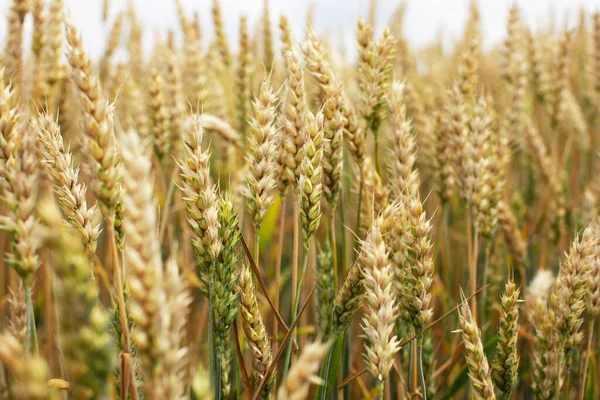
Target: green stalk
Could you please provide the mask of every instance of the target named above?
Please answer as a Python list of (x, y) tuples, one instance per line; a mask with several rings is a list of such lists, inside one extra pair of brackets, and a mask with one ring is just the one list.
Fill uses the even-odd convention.
[(209, 335), (209, 351), (210, 369), (210, 373), (212, 380), (215, 384), (214, 389), (214, 396), (215, 400), (220, 399), (221, 395), (221, 376), (219, 355), (220, 351), (216, 347), (214, 325), (214, 284), (212, 274), (211, 274), (209, 286), (209, 314), (210, 318)]
[(260, 242), (260, 225), (256, 226), (255, 227), (255, 251), (254, 258), (257, 269), (259, 268), (260, 264), (259, 260)]
[[(340, 263), (343, 269), (343, 275), (344, 277), (347, 271), (346, 262), (346, 252), (347, 248), (346, 235), (345, 203), (345, 197), (344, 188), (349, 186), (349, 177), (347, 174), (343, 174), (342, 179), (342, 186), (340, 190), (339, 201), (339, 207), (340, 219), (342, 230), (342, 245), (341, 258)], [(348, 161), (349, 163), (347, 151), (343, 152), (344, 161), (344, 165), (349, 165)]]
[[(359, 230), (361, 213), (361, 209), (363, 193), (363, 186), (362, 171), (362, 167), (361, 169), (361, 176), (360, 180), (358, 197), (357, 212), (357, 216), (355, 228), (355, 232), (358, 234)], [(358, 240), (358, 236), (355, 236), (354, 242), (354, 246), (356, 249), (356, 245)]]
[(27, 352), (33, 352), (34, 355), (39, 355), (39, 349), (37, 339), (37, 334), (36, 330), (35, 317), (33, 307), (31, 289), (29, 285), (24, 282), (24, 287), (26, 299), (26, 320), (25, 343), (25, 348)]
[(481, 301), (482, 307), (480, 307), (480, 326), (484, 327), (485, 323), (485, 307), (488, 287), (486, 286), (488, 275), (489, 263), (490, 253), (492, 242), (491, 240), (487, 240), (485, 247), (484, 254), (485, 259), (483, 264), (482, 279), (481, 285), (485, 285), (481, 296)]
[[(344, 335), (344, 342), (343, 363), (343, 378), (345, 379), (350, 376), (351, 346), (350, 339), (351, 341), (351, 335)], [(343, 399), (350, 399), (350, 384), (346, 384), (343, 389)]]
[(414, 350), (415, 352), (414, 345), (415, 340), (411, 340), (409, 343), (410, 360), (408, 364), (407, 385), (407, 387), (410, 393), (412, 387), (413, 381), (412, 383), (413, 370), (413, 366)]
[(338, 286), (338, 282), (337, 259), (337, 250), (335, 230), (335, 213), (331, 211), (330, 215), (329, 234), (332, 252), (332, 263), (334, 282), (334, 286), (337, 290)]
[(379, 158), (379, 138), (378, 131), (373, 131), (374, 138), (374, 142), (375, 150), (374, 148), (375, 154), (375, 165), (377, 174), (381, 176), (381, 172)]
[(331, 397), (332, 391), (336, 389), (336, 381), (343, 352), (342, 351), (344, 343), (344, 331), (334, 334), (330, 340), (330, 343), (328, 351), (321, 368), (320, 377), (324, 380), (324, 385), (319, 385), (316, 392), (315, 399), (326, 400)]
[(448, 293), (450, 293), (452, 287), (451, 283), (450, 270), (449, 266), (451, 262), (450, 259), (450, 233), (449, 235), (450, 227), (450, 214), (451, 210), (449, 201), (445, 201), (443, 207), (444, 246), (445, 254), (445, 262), (444, 266), (445, 282), (448, 287)]
[[(310, 242), (308, 246), (305, 251), (302, 269), (300, 277), (296, 291), (296, 295), (294, 300), (292, 313), (291, 324), (295, 320), (298, 314), (301, 293), (304, 279), (307, 268), (309, 255), (310, 251)], [(292, 346), (293, 340), (290, 340), (286, 346), (284, 361), (284, 368), (282, 378), (282, 382), (286, 377), (290, 366)]]
[(378, 400), (383, 400), (384, 396), (385, 386), (385, 384), (383, 380), (378, 380), (376, 384), (377, 395), (376, 398)]
[(427, 400), (427, 391), (424, 373), (423, 368), (423, 333), (419, 334), (419, 335), (417, 339), (418, 343), (418, 367), (422, 390), (422, 398), (423, 400)]
[(569, 395), (570, 384), (571, 376), (571, 368), (573, 353), (574, 352), (570, 351), (565, 355), (566, 357), (565, 366), (564, 370), (566, 374), (564, 388), (564, 394), (563, 399), (567, 400), (570, 398)]

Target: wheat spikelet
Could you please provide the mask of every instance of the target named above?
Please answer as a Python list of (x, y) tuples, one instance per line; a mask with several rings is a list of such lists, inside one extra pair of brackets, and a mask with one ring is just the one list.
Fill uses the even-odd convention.
[(217, 257), (221, 249), (218, 235), (219, 225), (216, 187), (212, 184), (209, 174), (209, 164), (210, 152), (202, 150), (201, 146), (203, 131), (202, 125), (197, 117), (193, 117), (188, 131), (185, 136), (184, 143), (184, 152), (183, 159), (179, 161), (181, 188), (186, 205), (186, 216), (194, 234), (193, 245), (201, 276), (207, 272), (209, 267)]
[(215, 345), (218, 350), (221, 364), (221, 389), (223, 396), (228, 396), (231, 389), (229, 380), (230, 350), (229, 332), (231, 325), (235, 319), (240, 308), (238, 300), (240, 294), (236, 291), (239, 275), (236, 270), (239, 259), (237, 248), (240, 238), (239, 223), (237, 214), (234, 210), (232, 200), (228, 197), (222, 197), (219, 202), (219, 236), (221, 244), (221, 249), (214, 267), (210, 272), (210, 283), (213, 289), (213, 319), (215, 335)]
[(223, 119), (230, 119), (230, 111), (227, 104), (228, 98), (228, 94), (225, 87), (225, 81), (224, 76), (229, 73), (219, 53), (218, 43), (212, 42), (207, 51), (204, 68), (207, 70), (206, 101), (204, 105), (204, 110)]
[(120, 182), (120, 168), (119, 154), (114, 133), (114, 105), (110, 104), (103, 96), (100, 84), (96, 75), (93, 71), (91, 61), (85, 51), (78, 32), (71, 20), (68, 16), (65, 20), (67, 41), (69, 45), (67, 49), (67, 57), (71, 70), (71, 77), (74, 84), (82, 116), (82, 125), (85, 136), (84, 149), (91, 155), (93, 168), (95, 173), (92, 187), (98, 199), (102, 213), (107, 221), (112, 220), (117, 231), (119, 246), (123, 238), (118, 228), (124, 217), (124, 209), (119, 205), (122, 195), (122, 190)]
[(429, 238), (431, 225), (419, 199), (415, 198), (405, 205), (407, 209), (409, 235), (407, 244), (408, 250), (405, 262), (405, 269), (403, 285), (403, 294), (406, 310), (410, 316), (416, 333), (420, 334), (433, 317), (433, 311), (431, 287), (433, 281), (434, 269), (432, 250), (432, 244)]
[(327, 345), (316, 341), (306, 346), (298, 359), (291, 369), (285, 381), (280, 387), (277, 394), (277, 398), (281, 399), (300, 400), (305, 400), (308, 396), (311, 383), (316, 384), (321, 384), (321, 380), (317, 374), (323, 357), (327, 349)]
[(263, 14), (261, 19), (262, 25), (263, 51), (263, 55), (264, 65), (266, 66), (267, 70), (271, 70), (273, 67), (274, 56), (273, 43), (273, 37), (271, 28), (269, 0), (263, 0)]
[(172, 399), (185, 399), (186, 378), (188, 358), (188, 348), (183, 346), (184, 332), (188, 316), (190, 304), (192, 300), (187, 284), (179, 272), (177, 263), (174, 257), (170, 257), (165, 265), (163, 286), (165, 293), (165, 302), (164, 311), (167, 315), (166, 332), (162, 339), (168, 341), (166, 354), (163, 363), (164, 372), (161, 378), (161, 391), (163, 398)]
[(554, 329), (553, 316), (547, 305), (549, 295), (555, 282), (554, 276), (549, 271), (541, 270), (535, 276), (528, 289), (527, 309), (529, 310), (528, 314), (528, 318), (533, 327), (534, 339), (532, 350), (532, 376), (533, 374), (532, 387), (536, 398), (541, 399), (550, 399), (554, 397), (557, 375), (557, 365), (560, 361), (560, 357), (557, 344), (557, 337)]
[(393, 363), (395, 353), (400, 350), (399, 342), (397, 336), (393, 335), (394, 324), (398, 311), (392, 285), (392, 267), (388, 260), (388, 253), (382, 236), (380, 222), (376, 219), (365, 240), (361, 242), (360, 260), (363, 265), (363, 276), (365, 291), (365, 302), (368, 310), (362, 320), (362, 326), (365, 337), (365, 348), (364, 359), (371, 374), (377, 382), (378, 390), (382, 390), (384, 381), (387, 377)]
[(84, 184), (79, 182), (79, 169), (75, 167), (71, 151), (64, 148), (62, 138), (59, 127), (50, 114), (43, 114), (39, 118), (37, 133), (40, 145), (39, 150), (42, 156), (42, 160), (46, 166), (46, 171), (52, 178), (54, 182), (54, 190), (59, 199), (59, 204), (69, 223), (81, 236), (87, 258), (92, 260), (95, 254), (100, 228), (97, 218), (96, 205), (88, 207), (86, 199), (87, 188)]
[(516, 382), (519, 362), (519, 358), (517, 350), (518, 335), (519, 301), (519, 290), (511, 279), (506, 285), (500, 302), (501, 311), (498, 332), (497, 336), (498, 340), (496, 351), (492, 364), (492, 377), (495, 384), (503, 393), (507, 399), (510, 395)]
[(127, 14), (130, 24), (129, 36), (127, 42), (127, 47), (129, 55), (129, 63), (131, 67), (131, 74), (139, 83), (143, 81), (141, 78), (143, 77), (143, 64), (142, 37), (143, 33), (141, 23), (138, 18), (132, 3), (131, 3), (127, 10)]
[(200, 37), (200, 32), (194, 29), (193, 25), (183, 21), (182, 28), (184, 37), (183, 50), (183, 55), (184, 59), (182, 71), (182, 80), (184, 84), (184, 93), (195, 111), (202, 111), (202, 105), (206, 102), (207, 92), (206, 94), (207, 76), (203, 69), (204, 59), (201, 48)]
[(22, 52), (23, 42), (23, 26), (25, 17), (31, 8), (30, 0), (12, 0), (6, 16), (7, 24), (7, 32), (6, 47), (4, 53), (4, 57), (7, 73), (14, 85), (17, 98), (21, 98), (23, 83), (23, 56)]
[(479, 47), (480, 41), (476, 38), (467, 38), (466, 48), (461, 55), (459, 66), (459, 77), (458, 88), (461, 98), (466, 103), (467, 107), (475, 103), (479, 82)]
[(494, 191), (502, 195), (502, 189), (498, 189), (497, 185), (503, 186), (504, 180), (498, 178), (498, 174), (494, 174), (493, 167), (500, 162), (497, 157), (497, 153), (492, 146), (497, 139), (492, 131), (491, 119), (487, 113), (487, 104), (482, 96), (474, 109), (474, 116), (470, 123), (470, 128), (465, 138), (461, 140), (463, 144), (463, 153), (460, 170), (462, 177), (459, 181), (461, 185), (462, 193), (470, 207), (475, 219), (474, 223), (478, 233), (489, 236), (495, 227), (497, 219), (497, 203), (498, 199)]
[(319, 251), (317, 257), (317, 266), (316, 271), (318, 276), (320, 277), (317, 283), (316, 293), (317, 299), (317, 307), (316, 311), (319, 330), (322, 336), (327, 338), (331, 332), (332, 320), (332, 311), (336, 294), (335, 289), (333, 262), (333, 256), (330, 241), (328, 238), (322, 247)]
[(8, 323), (8, 332), (20, 343), (25, 343), (26, 323), (26, 303), (24, 288), (22, 282), (19, 280), (16, 288), (9, 288), (8, 307), (10, 317)]
[(272, 91), (270, 82), (267, 80), (262, 83), (259, 95), (253, 102), (254, 116), (250, 123), (251, 131), (248, 137), (249, 152), (246, 158), (249, 168), (246, 177), (248, 187), (244, 194), (247, 200), (248, 211), (253, 221), (256, 233), (260, 232), (260, 227), (265, 214), (273, 202), (273, 192), (276, 186), (275, 176), (277, 165), (277, 131), (274, 125), (275, 119), (276, 96)]
[(390, 176), (394, 177), (390, 183), (392, 197), (406, 199), (418, 196), (419, 184), (419, 179), (418, 172), (414, 170), (414, 166), (416, 159), (416, 144), (412, 132), (412, 127), (411, 123), (406, 116), (406, 107), (404, 103), (404, 95), (405, 85), (395, 80), (391, 85), (391, 87), (388, 97), (388, 103), (390, 119), (393, 129), (393, 137), (391, 155), (392, 155), (389, 167)]
[(15, 91), (11, 85), (7, 85), (4, 79), (5, 73), (5, 69), (0, 62), (0, 130), (0, 161), (3, 167), (4, 168), (9, 157), (16, 152), (15, 148), (18, 143), (16, 139), (17, 133), (17, 127), (19, 123), (19, 118), (18, 107), (13, 104), (14, 101)]
[(351, 323), (355, 314), (361, 306), (364, 292), (363, 267), (359, 262), (355, 262), (349, 270), (340, 289), (336, 295), (333, 305), (332, 333), (344, 331)]
[(186, 110), (185, 101), (179, 62), (175, 49), (168, 49), (167, 53), (164, 91), (165, 97), (165, 105), (169, 119), (168, 146), (171, 155), (177, 155), (181, 151), (182, 139), (182, 124)]
[[(380, 213), (388, 203), (390, 191), (388, 187), (384, 185), (381, 177), (377, 172), (370, 157), (366, 157), (363, 161), (362, 166), (358, 167), (361, 171), (355, 174), (361, 177), (363, 186), (362, 191), (363, 200), (361, 206), (361, 219), (359, 222), (359, 228), (358, 235), (360, 238), (364, 237), (370, 228), (370, 224), (373, 218)], [(356, 181), (355, 193), (360, 193), (360, 187), (361, 181)]]
[(48, 387), (47, 383), (48, 375), (48, 367), (45, 361), (41, 358), (27, 353), (19, 342), (9, 333), (4, 333), (0, 335), (0, 364), (4, 366), (7, 372), (10, 373), (10, 392), (14, 398), (32, 400), (42, 400), (47, 398), (48, 394)]
[[(335, 79), (334, 73), (327, 59), (325, 50), (322, 44), (317, 38), (311, 28), (308, 28), (305, 41), (302, 46), (304, 55), (307, 62), (307, 68), (317, 80), (327, 99), (332, 97), (338, 85)], [(366, 151), (365, 135), (364, 128), (361, 124), (357, 112), (345, 93), (341, 92), (343, 101), (342, 112), (344, 119), (344, 137), (346, 142), (353, 157), (360, 166), (363, 163)]]
[(227, 40), (224, 30), (223, 22), (222, 18), (220, 2), (219, 0), (213, 0), (211, 10), (212, 16), (212, 20), (214, 25), (216, 40), (216, 42), (221, 59), (227, 69), (231, 66), (231, 60), (232, 58)]
[(523, 238), (514, 214), (507, 204), (503, 201), (498, 202), (498, 227), (509, 250), (516, 268), (521, 268), (525, 266), (525, 261), (527, 249), (527, 245)]
[(568, 80), (569, 69), (572, 44), (571, 32), (567, 31), (561, 38), (558, 45), (557, 54), (555, 55), (552, 67), (552, 77), (551, 94), (552, 98), (551, 109), (552, 127), (557, 127), (565, 122), (567, 110)]
[(412, 82), (406, 82), (404, 86), (405, 100), (414, 121), (413, 128), (415, 138), (418, 144), (419, 149), (418, 156), (420, 169), (428, 172), (432, 172), (435, 165), (435, 154), (436, 150), (435, 135), (435, 119), (426, 108), (426, 94), (420, 95)]
[(306, 102), (306, 96), (304, 78), (300, 55), (297, 51), (291, 50), (283, 56), (285, 57), (287, 68), (286, 94), (283, 109), (284, 116), (282, 129), (279, 162), (280, 167), (279, 178), (279, 187), (280, 193), (284, 193), (290, 184), (296, 184), (299, 177), (299, 166), (302, 160), (302, 148), (304, 141), (303, 128), (304, 130), (304, 122), (303, 117), (309, 108)]
[(239, 45), (240, 49), (238, 57), (236, 80), (236, 101), (237, 123), (237, 130), (244, 137), (247, 129), (247, 118), (250, 107), (250, 99), (251, 95), (250, 91), (251, 59), (251, 52), (249, 40), (247, 16), (240, 16), (239, 38)]
[(48, 84), (50, 89), (63, 78), (64, 69), (61, 60), (63, 52), (64, 36), (62, 24), (63, 20), (63, 14), (64, 0), (52, 0), (49, 5), (47, 22), (45, 30), (47, 43), (42, 52), (42, 60), (45, 70), (44, 75)]
[(343, 160), (343, 133), (344, 125), (342, 92), (341, 88), (332, 93), (332, 96), (326, 99), (323, 109), (324, 119), (325, 117), (324, 128), (323, 159), (323, 191), (329, 206), (330, 213), (334, 213), (338, 202), (339, 196), (342, 186)]
[(142, 143), (137, 133), (130, 131), (122, 136), (122, 155), (126, 166), (123, 181), (125, 192), (123, 199), (124, 205), (130, 210), (128, 219), (124, 221), (124, 228), (128, 238), (125, 244), (125, 254), (130, 292), (128, 300), (128, 315), (136, 324), (131, 336), (136, 344), (142, 368), (144, 384), (144, 392), (148, 398), (160, 398), (161, 382), (164, 364), (162, 360), (167, 357), (168, 349), (162, 344), (166, 337), (166, 318), (159, 308), (166, 300), (166, 294), (162, 284), (164, 275), (158, 238), (157, 226), (156, 203), (154, 197), (151, 173), (152, 164), (146, 143)]
[(461, 292), (462, 301), (459, 307), (459, 315), (460, 329), (465, 347), (464, 352), (469, 374), (470, 382), (473, 392), (474, 399), (495, 399), (493, 386), (490, 375), (490, 370), (487, 358), (485, 354), (481, 340), (481, 333), (471, 313), (470, 306)]
[(47, 42), (45, 30), (47, 26), (44, 2), (41, 0), (34, 0), (32, 6), (33, 26), (32, 41), (31, 46), (32, 56), (35, 61), (31, 75), (32, 84), (33, 88), (31, 90), (33, 98), (37, 102), (43, 102), (46, 95), (46, 85), (44, 73), (45, 73), (41, 57)]
[(389, 73), (392, 69), (394, 40), (389, 31), (389, 28), (386, 27), (376, 44), (371, 44), (372, 27), (364, 23), (361, 18), (358, 23), (357, 32), (357, 38), (359, 50), (359, 55), (358, 72), (359, 70), (358, 82), (362, 95), (361, 113), (364, 119), (367, 120), (368, 128), (376, 132), (382, 119), (381, 112), (383, 104), (383, 98), (388, 89), (389, 83)]
[[(13, 267), (21, 278), (25, 286), (29, 286), (40, 264), (40, 260), (37, 251), (40, 245), (38, 236), (39, 224), (36, 214), (36, 208), (39, 174), (33, 137), (29, 127), (15, 119), (2, 129), (2, 141), (6, 143), (7, 157), (3, 168), (0, 172), (0, 186), (2, 190), (2, 199), (9, 211), (0, 217), (0, 227), (9, 232), (11, 243), (12, 252), (6, 256), (7, 263)], [(2, 116), (10, 118), (10, 114)], [(13, 122), (18, 125), (11, 126)]]
[(555, 325), (561, 346), (566, 354), (571, 349), (579, 344), (583, 336), (579, 329), (583, 321), (581, 315), (585, 308), (585, 301), (590, 270), (593, 263), (593, 252), (598, 241), (590, 225), (584, 231), (581, 237), (574, 240), (558, 275), (551, 297), (551, 305), (555, 320)]
[[(252, 357), (252, 378), (255, 385), (262, 382), (269, 367), (272, 361), (272, 351), (262, 317), (260, 313), (256, 296), (256, 290), (252, 280), (252, 274), (247, 265), (243, 265), (238, 283), (240, 295), (240, 313), (242, 320), (242, 325)], [(265, 399), (269, 398), (270, 393), (274, 384), (275, 375), (273, 374), (260, 394), (260, 398)]]
[[(600, 262), (598, 244), (596, 244), (594, 251), (594, 257), (591, 264), (590, 277), (588, 281), (587, 308), (592, 318), (597, 318), (600, 314)], [(600, 225), (597, 219), (593, 219), (592, 225), (596, 238), (600, 232)]]
[(299, 168), (299, 175), (297, 191), (297, 200), (302, 228), (305, 249), (308, 249), (311, 241), (320, 225), (321, 215), (320, 201), (322, 193), (322, 173), (323, 169), (322, 165), (323, 151), (323, 114), (319, 113), (316, 117), (308, 110), (306, 114), (301, 117), (306, 128), (305, 135), (305, 142), (303, 148), (303, 158)]
[(287, 61), (287, 55), (292, 49), (293, 45), (293, 41), (290, 27), (288, 18), (281, 13), (279, 23), (280, 34), (281, 48), (281, 53), (283, 56), (284, 63), (286, 68), (288, 68)]
[(163, 160), (169, 154), (171, 141), (169, 140), (170, 120), (167, 108), (165, 103), (164, 88), (164, 81), (155, 68), (151, 73), (152, 77), (150, 86), (149, 95), (151, 126), (151, 133), (153, 137), (155, 150), (160, 160)]

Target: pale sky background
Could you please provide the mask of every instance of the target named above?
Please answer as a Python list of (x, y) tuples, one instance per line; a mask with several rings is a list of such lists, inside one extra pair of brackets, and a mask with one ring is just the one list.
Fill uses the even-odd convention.
[[(448, 43), (461, 35), (470, 0), (407, 0), (407, 9), (405, 23), (405, 33), (412, 47), (417, 47), (432, 41), (441, 31)], [(366, 16), (370, 0), (313, 0), (316, 5), (315, 30), (319, 33), (329, 32), (337, 40), (353, 46), (353, 34), (358, 16)], [(600, 9), (600, 0), (517, 0), (528, 25), (533, 27), (546, 26), (552, 17), (560, 27), (567, 23), (572, 25), (576, 22), (580, 8), (593, 12)], [(95, 57), (102, 53), (110, 24), (104, 25), (101, 20), (102, 0), (65, 0), (66, 8), (72, 15), (81, 32), (86, 47)], [(174, 0), (134, 0), (138, 14), (144, 25), (144, 47), (147, 52), (151, 48), (155, 30), (164, 33), (171, 28), (178, 29), (178, 22)], [(484, 38), (484, 46), (488, 47), (505, 37), (507, 10), (514, 0), (479, 0)], [(250, 29), (255, 28), (261, 16), (263, 0), (221, 0), (224, 21), (229, 39), (234, 48), (237, 41), (238, 21), (241, 14), (248, 15)], [(278, 14), (283, 13), (289, 18), (296, 37), (300, 36), (306, 20), (306, 12), (311, 0), (270, 0), (273, 29), (277, 30)], [(213, 28), (210, 18), (211, 0), (182, 0), (184, 7), (190, 14), (197, 9), (200, 13), (205, 44), (213, 35)], [(401, 0), (379, 0), (377, 11), (377, 29), (381, 29)], [(0, 0), (0, 40), (4, 41), (6, 30), (6, 12), (12, 0)], [(110, 22), (120, 10), (127, 8), (127, 0), (111, 0)]]

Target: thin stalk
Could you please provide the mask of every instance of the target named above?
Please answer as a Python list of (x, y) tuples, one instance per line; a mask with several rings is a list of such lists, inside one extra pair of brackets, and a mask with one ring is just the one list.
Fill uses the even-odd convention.
[[(294, 300), (291, 320), (293, 321), (297, 318), (300, 300), (300, 296), (302, 291), (302, 287), (306, 272), (307, 268), (310, 250), (310, 243), (304, 254), (303, 260), (303, 264), (299, 282)], [(289, 369), (291, 357), (292, 343), (290, 340), (287, 345), (284, 361), (284, 367), (282, 379), (284, 380), (287, 375)], [(296, 335), (295, 328), (292, 337)]]
[[(307, 296), (302, 306), (299, 310), (298, 316), (295, 318), (290, 327), (290, 330), (286, 334), (282, 342), (282, 346), (285, 346), (287, 345), (291, 338), (293, 334), (292, 330), (296, 327), (299, 321), (300, 317), (303, 313), (316, 289), (321, 276), (319, 275), (315, 283), (310, 291)], [(261, 382), (257, 386), (253, 395), (252, 400), (257, 400), (260, 393), (264, 387), (271, 374), (276, 367), (284, 349), (285, 348), (281, 347), (275, 355)]]
[(417, 339), (418, 343), (418, 367), (420, 379), (422, 390), (422, 398), (423, 400), (427, 400), (427, 394), (426, 385), (423, 367), (423, 334), (421, 333), (418, 337)]
[(233, 320), (233, 330), (236, 349), (237, 360), (240, 367), (242, 381), (246, 398), (250, 398), (252, 394), (250, 381), (244, 362), (242, 350), (239, 341), (239, 336), (237, 324), (237, 320)]
[(586, 354), (583, 369), (583, 375), (579, 393), (579, 400), (583, 400), (585, 392), (588, 365), (589, 363), (590, 355), (592, 348), (592, 340), (594, 332), (595, 318), (592, 318), (589, 324), (588, 331), (588, 337)]
[[(354, 246), (356, 249), (356, 244), (358, 240), (358, 234), (359, 230), (361, 213), (361, 209), (363, 193), (363, 177), (362, 166), (361, 168), (360, 176), (359, 191), (358, 195), (357, 212), (357, 216), (355, 228), (355, 233), (356, 231), (357, 235), (355, 235)], [(355, 258), (357, 255), (359, 254), (355, 254)]]
[(129, 362), (130, 380), (131, 384), (129, 385), (131, 398), (134, 400), (138, 399), (139, 397), (136, 378), (134, 369), (132, 363), (132, 359), (129, 355), (128, 362)]
[(378, 130), (373, 130), (374, 137), (374, 141), (375, 161), (375, 165), (377, 174), (381, 176), (380, 162), (379, 159), (379, 137)]
[[(471, 278), (471, 294), (477, 289), (477, 270), (479, 250), (479, 233), (477, 228), (475, 228), (474, 233), (473, 255), (471, 260), (472, 262), (472, 269), (471, 271), (473, 274)], [(474, 299), (472, 305), (472, 311), (474, 318), (477, 318), (477, 301), (478, 300)]]
[(343, 187), (340, 193), (339, 206), (340, 218), (342, 229), (342, 244), (341, 259), (340, 261), (343, 268), (343, 274), (345, 277), (346, 271), (347, 273), (346, 258), (347, 247), (346, 236), (345, 210), (344, 206), (345, 202), (344, 201), (344, 192)]
[(179, 170), (177, 163), (175, 165), (170, 177), (170, 182), (166, 193), (165, 200), (165, 204), (162, 211), (162, 218), (160, 223), (159, 238), (161, 244), (165, 234), (171, 207), (171, 199), (175, 190), (177, 181), (176, 177)]
[(119, 311), (119, 319), (121, 327), (125, 349), (125, 353), (131, 354), (131, 349), (128, 322), (127, 324), (127, 318), (124, 295), (123, 294), (123, 288), (122, 275), (120, 270), (116, 242), (114, 227), (114, 221), (106, 218), (106, 222), (108, 227), (108, 244), (109, 244), (112, 257), (113, 267), (113, 272), (115, 279), (115, 292), (117, 299), (117, 304)]
[[(293, 243), (292, 266), (292, 299), (296, 299), (297, 295), (298, 267), (299, 239), (299, 221), (297, 206), (294, 201), (294, 208), (293, 213), (294, 217), (293, 224)], [(291, 337), (294, 339), (294, 336)]]
[(259, 254), (260, 250), (260, 225), (255, 226), (255, 241), (254, 258), (257, 268), (260, 266)]
[[(488, 240), (485, 246), (484, 255), (485, 258), (483, 266), (482, 277), (482, 284), (485, 284), (487, 282), (489, 265), (490, 252), (492, 244), (492, 240)], [(484, 311), (486, 303), (487, 295), (487, 288), (482, 292), (481, 303), (483, 305), (480, 309), (481, 313), (480, 318), (480, 326), (484, 327), (485, 317), (485, 313)]]
[(35, 317), (33, 307), (31, 289), (29, 285), (24, 283), (24, 287), (26, 300), (26, 320), (25, 343), (25, 347), (26, 351), (31, 352), (35, 355), (39, 355), (39, 349), (37, 339), (37, 334), (36, 330)]
[(377, 392), (376, 399), (379, 400), (383, 400), (384, 396), (385, 388), (385, 384), (383, 380), (378, 380), (376, 384), (376, 388)]
[(214, 388), (214, 399), (220, 399), (221, 393), (221, 376), (220, 369), (219, 352), (216, 346), (214, 326), (214, 283), (211, 275), (209, 285), (209, 313), (210, 317), (209, 328), (209, 356), (211, 381), (215, 383)]
[[(280, 196), (281, 206), (279, 218), (279, 230), (278, 234), (277, 257), (275, 272), (275, 297), (274, 302), (277, 309), (279, 308), (281, 269), (283, 253), (283, 243), (285, 227), (285, 220), (286, 202), (285, 195)], [(275, 317), (273, 320), (273, 352), (277, 352), (278, 342), (277, 338), (278, 336), (278, 322)]]
[(330, 227), (329, 225), (330, 240), (333, 258), (332, 260), (332, 264), (334, 280), (334, 287), (337, 288), (338, 286), (338, 281), (337, 258), (337, 247), (336, 243), (335, 224), (335, 213), (331, 211), (330, 216)]
[[(467, 226), (467, 251), (468, 255), (469, 275), (469, 284), (470, 292), (472, 293), (476, 290), (477, 275), (476, 264), (478, 263), (474, 260), (475, 252), (473, 244), (473, 231), (471, 211), (470, 208), (467, 213), (467, 218), (466, 222)], [(476, 299), (473, 299), (471, 305), (471, 311), (474, 316), (476, 316)]]
[[(564, 393), (564, 397), (562, 397), (566, 400), (570, 398), (569, 394), (571, 375), (572, 353), (570, 350), (569, 352), (566, 356), (565, 372), (566, 376), (565, 378)], [(560, 380), (560, 375), (559, 378)]]
[[(121, 352), (120, 355), (120, 393), (125, 393), (126, 395), (129, 391), (130, 382), (134, 382), (133, 384), (135, 385), (135, 380), (131, 381), (131, 370), (129, 369), (130, 363), (129, 364), (130, 358), (127, 353)], [(127, 398), (127, 395), (124, 396)]]
[(413, 356), (415, 351), (414, 346), (414, 339), (415, 338), (411, 339), (409, 344), (410, 360), (408, 363), (407, 385), (408, 390), (412, 392), (413, 384)]
[[(350, 358), (351, 353), (351, 349), (350, 334), (344, 336), (344, 341), (343, 364), (343, 378), (349, 379), (347, 378), (350, 377), (351, 357)], [(350, 399), (350, 385), (344, 385), (343, 388), (343, 399)]]
[(324, 369), (324, 373), (322, 377), (324, 385), (324, 387), (319, 387), (317, 391), (321, 390), (321, 396), (318, 396), (318, 398), (322, 400), (326, 400), (327, 393), (329, 389), (326, 385), (328, 384), (329, 373), (329, 369), (331, 365), (331, 361), (332, 355), (334, 348), (335, 343), (338, 337), (338, 333), (330, 339), (328, 346), (328, 350), (325, 358)]
[(450, 267), (450, 237), (450, 214), (451, 210), (449, 201), (445, 201), (443, 208), (443, 218), (444, 240), (444, 247), (445, 253), (444, 257), (445, 261), (444, 266), (445, 279), (445, 283), (451, 288), (451, 284)]

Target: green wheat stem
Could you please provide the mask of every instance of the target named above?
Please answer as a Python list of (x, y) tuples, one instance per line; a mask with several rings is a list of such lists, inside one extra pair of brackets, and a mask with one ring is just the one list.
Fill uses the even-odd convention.
[[(299, 281), (296, 290), (296, 296), (294, 300), (292, 312), (291, 323), (295, 320), (298, 314), (299, 305), (303, 283), (305, 276), (307, 268), (309, 255), (310, 251), (310, 241), (303, 256), (303, 264)], [(288, 373), (291, 359), (292, 339), (287, 343), (284, 361), (284, 367), (283, 376), (282, 380), (284, 380)]]
[(33, 307), (31, 290), (30, 286), (24, 283), (24, 287), (26, 299), (26, 322), (25, 341), (25, 345), (26, 351), (31, 352), (35, 355), (39, 355), (39, 349), (37, 339), (37, 334), (36, 330), (35, 317)]
[(423, 333), (420, 333), (417, 339), (418, 343), (418, 365), (420, 381), (422, 389), (422, 399), (427, 400), (427, 391), (424, 373), (423, 368)]

